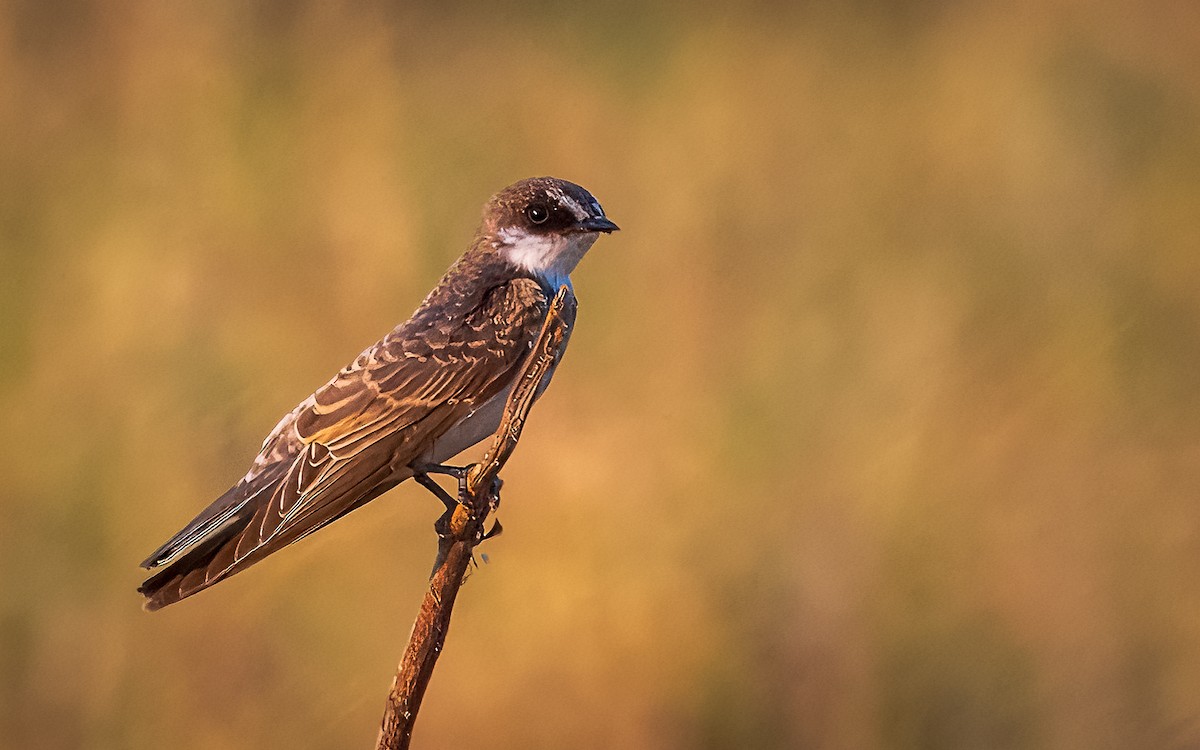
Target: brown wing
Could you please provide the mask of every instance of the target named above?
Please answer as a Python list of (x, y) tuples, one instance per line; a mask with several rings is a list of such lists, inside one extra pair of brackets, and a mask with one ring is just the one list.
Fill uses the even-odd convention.
[(280, 422), (266, 442), (252, 472), (146, 561), (148, 568), (166, 562), (190, 545), (191, 549), (141, 586), (149, 609), (157, 609), (206, 588), (355, 509), (411, 475), (407, 467), (439, 436), (507, 386), (538, 335), (548, 302), (537, 282), (518, 278), (496, 285), (463, 314), (432, 297), (409, 321), (370, 348)]

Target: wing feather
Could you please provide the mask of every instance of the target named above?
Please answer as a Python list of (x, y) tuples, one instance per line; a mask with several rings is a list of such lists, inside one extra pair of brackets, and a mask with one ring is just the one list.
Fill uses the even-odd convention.
[(263, 444), (262, 452), (248, 475), (146, 561), (148, 568), (158, 566), (192, 546), (193, 550), (150, 579), (141, 587), (151, 609), (164, 606), (212, 585), (344, 515), (411, 475), (410, 465), (445, 432), (507, 387), (535, 340), (548, 305), (548, 297), (533, 279), (505, 279), (487, 288), (481, 299), (456, 304), (465, 312), (447, 315), (447, 301), (436, 296), (460, 292), (443, 283), (410, 320), (367, 350), (285, 417)]

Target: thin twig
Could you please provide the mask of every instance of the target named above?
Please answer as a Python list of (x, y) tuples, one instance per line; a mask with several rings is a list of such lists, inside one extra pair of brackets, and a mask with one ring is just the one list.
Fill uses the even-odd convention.
[(473, 548), (484, 538), (484, 523), (499, 500), (499, 473), (515, 448), (530, 410), (544, 379), (561, 356), (569, 326), (574, 319), (576, 301), (570, 290), (564, 286), (558, 292), (551, 304), (541, 332), (508, 398), (500, 427), (482, 461), (471, 466), (460, 490), (457, 506), (442, 516), (435, 526), (439, 537), (438, 561), (423, 600), (406, 649), (389, 692), (376, 746), (376, 750), (402, 750), (408, 748), (419, 707), (445, 641), (455, 600), (472, 559)]

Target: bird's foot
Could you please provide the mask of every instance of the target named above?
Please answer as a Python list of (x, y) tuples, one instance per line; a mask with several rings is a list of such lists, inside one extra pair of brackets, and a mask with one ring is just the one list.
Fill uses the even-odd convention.
[[(477, 465), (471, 464), (464, 466), (452, 466), (440, 464), (427, 464), (413, 467), (414, 479), (437, 497), (450, 509), (468, 495), (467, 483), (471, 470)], [(431, 474), (443, 474), (457, 479), (459, 498), (451, 498), (449, 494), (429, 476)], [(500, 491), (503, 485), (503, 480), (498, 476), (494, 478), (488, 495), (493, 510), (499, 507)]]
[(420, 467), (420, 472), (426, 474), (433, 473), (444, 474), (452, 477), (456, 479), (458, 484), (458, 500), (455, 502), (461, 502), (468, 494), (468, 489), (467, 484), (470, 472), (475, 465), (471, 464), (464, 466), (454, 466), (439, 464), (430, 464)]
[[(456, 533), (456, 527), (474, 514), (474, 509), (469, 504), (462, 502), (469, 497), (468, 483), (471, 470), (474, 464), (461, 467), (436, 464), (428, 464), (413, 468), (413, 478), (442, 502), (447, 510), (434, 525), (439, 537), (448, 538)], [(504, 481), (495, 476), (485, 497), (489, 507), (485, 513), (495, 511), (499, 506), (501, 489)], [(430, 475), (434, 473), (445, 474), (458, 479), (458, 498), (454, 497), (435, 481)], [(479, 535), (477, 543), (499, 535), (504, 530), (497, 520), (491, 528)]]

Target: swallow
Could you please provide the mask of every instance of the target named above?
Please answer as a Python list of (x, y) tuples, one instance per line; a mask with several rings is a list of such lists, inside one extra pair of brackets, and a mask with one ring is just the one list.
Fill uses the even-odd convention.
[(146, 610), (156, 610), (207, 589), (351, 512), (413, 476), (428, 486), (428, 473), (446, 469), (443, 463), (497, 431), (508, 395), (540, 331), (554, 294), (564, 285), (573, 292), (570, 274), (601, 234), (619, 230), (585, 188), (558, 178), (544, 177), (519, 181), (489, 199), (473, 241), (409, 318), (360, 355), (280, 420), (264, 441), (248, 473), (140, 564), (155, 571), (139, 588)]

